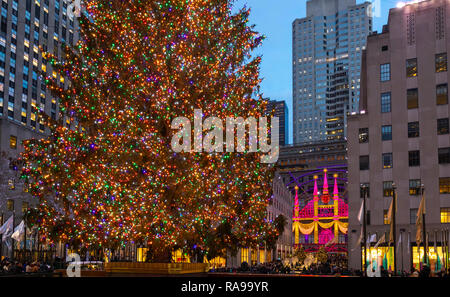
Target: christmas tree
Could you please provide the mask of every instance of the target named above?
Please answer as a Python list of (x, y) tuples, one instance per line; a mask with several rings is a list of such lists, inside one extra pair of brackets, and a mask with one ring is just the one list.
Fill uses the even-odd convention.
[(251, 52), (263, 39), (248, 23), (249, 10), (245, 8), (236, 13), (232, 13), (232, 3), (226, 0), (200, 1), (159, 0), (121, 1), (86, 0), (86, 13), (80, 17), (80, 41), (75, 48), (66, 47), (61, 58), (50, 54), (46, 55), (54, 72), (45, 79), (53, 95), (59, 100), (60, 116), (57, 120), (46, 119), (52, 136), (44, 139), (26, 141), (22, 158), (25, 163), (23, 174), (30, 192), (39, 199), (39, 209), (34, 221), (40, 226), (42, 240), (66, 242), (74, 246), (115, 247), (133, 243), (148, 244), (166, 252), (180, 248), (190, 253), (222, 255), (223, 250), (237, 245), (254, 246), (277, 236), (277, 231), (266, 220), (266, 209), (271, 196), (272, 167), (260, 162), (261, 152), (227, 153), (184, 152), (176, 153), (171, 149), (171, 139), (176, 131), (171, 129), (172, 119), (183, 116), (192, 119), (195, 109), (202, 109), (204, 117), (262, 117), (266, 104), (259, 92), (259, 71), (260, 57), (251, 58)]

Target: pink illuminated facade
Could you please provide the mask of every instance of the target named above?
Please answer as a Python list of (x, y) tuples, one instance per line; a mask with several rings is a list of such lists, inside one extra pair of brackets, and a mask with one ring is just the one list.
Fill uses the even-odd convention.
[(309, 251), (315, 251), (321, 246), (325, 246), (328, 252), (347, 252), (346, 242), (348, 227), (348, 206), (339, 196), (337, 174), (333, 175), (334, 180), (333, 193), (330, 198), (328, 182), (327, 169), (323, 169), (323, 188), (322, 193), (319, 192), (317, 182), (319, 176), (314, 175), (314, 189), (312, 199), (308, 202), (304, 208), (300, 210), (298, 194), (299, 187), (295, 187), (295, 197), (293, 223), (294, 241), (295, 246), (303, 245)]

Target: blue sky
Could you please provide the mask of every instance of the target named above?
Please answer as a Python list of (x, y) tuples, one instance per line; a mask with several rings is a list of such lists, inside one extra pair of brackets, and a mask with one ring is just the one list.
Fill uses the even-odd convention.
[[(254, 55), (262, 55), (261, 71), (260, 75), (263, 79), (261, 87), (264, 96), (274, 100), (285, 100), (288, 104), (290, 125), (289, 129), (290, 137), (290, 141), (292, 144), (292, 34), (292, 22), (297, 18), (301, 18), (306, 16), (306, 0), (235, 0), (234, 8), (241, 8), (245, 5), (251, 9), (249, 22), (256, 25), (255, 29), (266, 36), (262, 46), (255, 50)], [(392, 0), (379, 0), (381, 3), (381, 12), (378, 17), (374, 17), (374, 23), (373, 30), (380, 31), (383, 25), (387, 23), (388, 13), (389, 9), (395, 7), (398, 1)], [(356, 0), (357, 4), (365, 1), (360, 0)]]

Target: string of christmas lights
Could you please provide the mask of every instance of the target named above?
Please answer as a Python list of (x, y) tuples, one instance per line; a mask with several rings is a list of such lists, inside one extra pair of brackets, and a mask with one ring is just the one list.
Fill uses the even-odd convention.
[(123, 246), (132, 242), (151, 244), (157, 242), (168, 249), (201, 250), (234, 245), (253, 246), (276, 240), (277, 232), (266, 217), (266, 209), (271, 197), (273, 170), (271, 166), (259, 163), (260, 153), (174, 153), (170, 146), (173, 133), (169, 125), (175, 117), (185, 116), (192, 119), (195, 109), (202, 109), (205, 117), (263, 117), (266, 105), (259, 92), (259, 71), (260, 57), (252, 58), (250, 52), (264, 40), (248, 23), (249, 10), (243, 9), (233, 15), (231, 2), (226, 0), (120, 1), (92, 0), (85, 3), (90, 18), (80, 17), (80, 41), (76, 47), (65, 49), (62, 59), (50, 54), (45, 54), (52, 67), (67, 82), (65, 87), (60, 86), (58, 78), (46, 77), (48, 87), (59, 102), (61, 115), (57, 122), (47, 118), (52, 135), (45, 139), (25, 141), (22, 159), (25, 163), (23, 174), (29, 190), (40, 202), (33, 222), (39, 226), (42, 240), (60, 241), (77, 245), (102, 247)]

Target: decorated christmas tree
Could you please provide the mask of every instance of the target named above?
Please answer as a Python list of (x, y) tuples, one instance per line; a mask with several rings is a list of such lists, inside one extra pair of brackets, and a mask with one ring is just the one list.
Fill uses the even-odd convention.
[(259, 92), (259, 57), (253, 58), (250, 52), (261, 43), (262, 37), (248, 25), (249, 10), (243, 9), (233, 14), (231, 1), (221, 0), (163, 0), (117, 1), (93, 0), (84, 2), (86, 11), (80, 18), (80, 41), (75, 48), (65, 47), (62, 57), (46, 54), (54, 73), (46, 75), (48, 87), (59, 102), (61, 116), (56, 120), (46, 119), (51, 131), (48, 138), (26, 141), (22, 159), (25, 163), (23, 174), (30, 192), (39, 200), (39, 207), (33, 221), (40, 226), (42, 240), (60, 241), (76, 246), (108, 248), (134, 243), (160, 247), (158, 253), (181, 249), (191, 253), (223, 255), (223, 250), (237, 245), (254, 246), (277, 237), (277, 231), (266, 219), (266, 209), (271, 197), (272, 166), (260, 162), (261, 152), (236, 153), (174, 152), (170, 144), (176, 130), (171, 129), (171, 122), (177, 117), (193, 118), (194, 109), (202, 109), (204, 117), (262, 117), (266, 105)]

